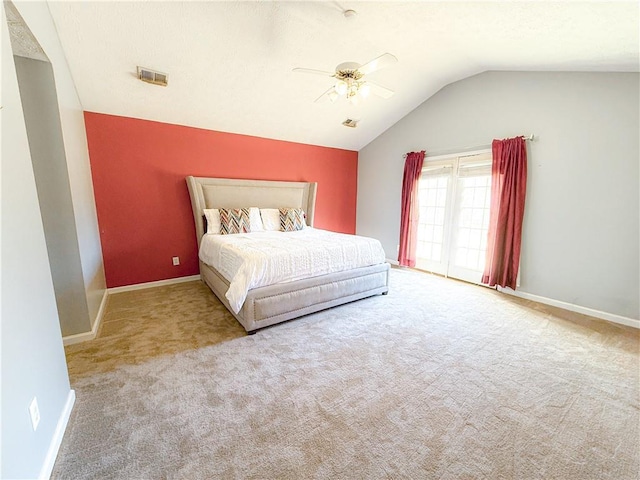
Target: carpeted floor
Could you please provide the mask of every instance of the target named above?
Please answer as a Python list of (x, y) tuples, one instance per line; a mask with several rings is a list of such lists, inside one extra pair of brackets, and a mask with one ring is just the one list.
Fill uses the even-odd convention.
[(308, 479), (616, 479), (636, 479), (640, 477), (639, 331), (505, 296), (494, 291), (408, 270), (392, 269), (390, 293), (321, 312), (247, 336), (202, 283), (195, 282), (111, 295), (99, 339), (66, 348), (70, 377), (78, 398), (53, 472), (53, 479)]

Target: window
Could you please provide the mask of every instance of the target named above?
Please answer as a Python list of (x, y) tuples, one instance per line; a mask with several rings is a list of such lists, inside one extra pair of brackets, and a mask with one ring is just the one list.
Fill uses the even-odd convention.
[(479, 283), (484, 269), (489, 218), (491, 183), (491, 152), (471, 155), (440, 157), (436, 159), (426, 159), (419, 185), (419, 199), (420, 211), (418, 233), (417, 260), (416, 267), (422, 269), (472, 282)]

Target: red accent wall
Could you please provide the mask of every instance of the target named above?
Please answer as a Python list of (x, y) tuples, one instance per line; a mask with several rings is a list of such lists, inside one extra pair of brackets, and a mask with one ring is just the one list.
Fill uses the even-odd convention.
[[(358, 152), (220, 132), (89, 112), (84, 112), (107, 286), (114, 287), (198, 274), (197, 246), (193, 216), (185, 179), (186, 175), (267, 180), (307, 181), (318, 182), (315, 224), (317, 228), (355, 234)], [(172, 266), (172, 256), (180, 256), (181, 266)]]

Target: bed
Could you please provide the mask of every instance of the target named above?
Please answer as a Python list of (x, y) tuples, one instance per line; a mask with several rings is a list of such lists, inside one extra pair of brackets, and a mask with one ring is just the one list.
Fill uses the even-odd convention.
[[(199, 255), (199, 266), (201, 279), (213, 292), (249, 334), (259, 329), (326, 309), (372, 296), (388, 293), (389, 264), (383, 261), (377, 263), (315, 276), (251, 288), (246, 294), (241, 307), (233, 309), (226, 295), (231, 283), (220, 271), (204, 262)], [(187, 176), (186, 180), (191, 200), (199, 253), (205, 233), (204, 209), (232, 209), (252, 207), (274, 209), (284, 207), (302, 208), (306, 215), (306, 225), (313, 228), (317, 184), (308, 182), (262, 181)]]

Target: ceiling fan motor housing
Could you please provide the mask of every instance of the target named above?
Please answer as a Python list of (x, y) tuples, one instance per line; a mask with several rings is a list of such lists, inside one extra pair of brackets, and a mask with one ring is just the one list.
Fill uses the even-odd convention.
[(357, 71), (361, 65), (355, 62), (346, 62), (339, 64), (336, 68), (336, 73), (343, 71)]

